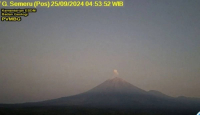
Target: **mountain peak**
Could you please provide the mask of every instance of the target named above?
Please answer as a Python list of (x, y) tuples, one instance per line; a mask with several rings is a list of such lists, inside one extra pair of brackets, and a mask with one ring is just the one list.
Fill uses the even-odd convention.
[(126, 81), (119, 77), (114, 77), (112, 78), (107, 80), (107, 81), (114, 82), (126, 82)]
[(108, 80), (122, 80), (123, 82), (123, 79), (119, 77), (114, 77)]
[(109, 92), (122, 93), (130, 93), (137, 92), (142, 93), (147, 92), (131, 84), (119, 77), (115, 77), (110, 79), (109, 79), (104, 82), (101, 84), (90, 90), (89, 92), (94, 92), (99, 93), (103, 92), (107, 92), (111, 93)]

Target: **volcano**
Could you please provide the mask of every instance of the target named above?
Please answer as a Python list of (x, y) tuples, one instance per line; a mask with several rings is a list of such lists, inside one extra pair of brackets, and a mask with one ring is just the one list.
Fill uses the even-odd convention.
[[(139, 115), (143, 114), (148, 115), (180, 115), (178, 114), (184, 115), (188, 115), (195, 114), (200, 108), (200, 98), (191, 98), (180, 96), (182, 97), (171, 97), (160, 92), (154, 90), (146, 91), (135, 86), (126, 81), (118, 77), (114, 77), (116, 78), (109, 79), (97, 86), (86, 92), (79, 94), (71, 96), (39, 102), (35, 102), (18, 104), (0, 104), (0, 112), (7, 113), (6, 115), (10, 115), (14, 113), (20, 113), (20, 114), (24, 112), (28, 114), (30, 113), (34, 113), (38, 115), (42, 115), (46, 114), (51, 115), (53, 111), (53, 113), (57, 113), (62, 112), (59, 114), (78, 114), (82, 114), (86, 115), (91, 114), (92, 111), (95, 114), (113, 114), (114, 110), (116, 115), (125, 114), (132, 114)], [(27, 109), (32, 111), (28, 112), (27, 113)], [(81, 112), (85, 110), (85, 113)], [(117, 113), (121, 111), (123, 113)]]
[[(171, 97), (162, 93), (158, 91), (150, 90), (152, 91), (146, 91), (135, 86), (126, 81), (121, 78), (117, 77), (111, 79), (109, 79), (99, 85), (88, 91), (77, 95), (50, 100), (40, 102), (32, 103), (28, 103), (29, 105), (48, 106), (77, 106), (90, 107), (105, 108), (136, 109), (157, 109), (172, 108), (174, 109), (179, 108), (183, 109), (194, 108), (198, 108), (200, 107), (200, 103), (199, 99), (195, 100), (188, 98), (179, 98)], [(192, 101), (187, 101), (190, 100)]]
[(142, 103), (146, 100), (147, 101), (148, 100), (147, 98), (149, 95), (149, 93), (133, 85), (118, 77), (114, 77), (116, 78), (109, 79), (104, 82), (101, 84), (88, 91), (81, 94), (76, 95), (68, 97), (63, 97), (58, 99), (50, 100), (45, 101), (40, 103), (42, 105), (77, 105), (81, 106), (104, 107), (115, 108), (128, 106), (134, 101), (134, 103)]

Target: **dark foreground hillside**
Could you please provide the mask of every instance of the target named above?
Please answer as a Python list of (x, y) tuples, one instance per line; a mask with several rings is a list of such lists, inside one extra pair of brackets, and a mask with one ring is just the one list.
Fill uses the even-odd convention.
[(191, 110), (183, 109), (185, 110), (177, 109), (139, 109), (133, 110), (135, 109), (129, 110), (121, 109), (112, 109), (94, 108), (90, 108), (73, 106), (62, 107), (58, 107), (59, 106), (55, 107), (1, 107), (0, 110), (0, 115), (196, 115), (198, 111), (199, 110)]

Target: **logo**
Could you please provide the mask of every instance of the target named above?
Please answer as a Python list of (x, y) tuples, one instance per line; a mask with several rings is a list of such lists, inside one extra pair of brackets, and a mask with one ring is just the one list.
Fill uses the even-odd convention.
[(197, 115), (200, 115), (200, 112), (198, 112)]

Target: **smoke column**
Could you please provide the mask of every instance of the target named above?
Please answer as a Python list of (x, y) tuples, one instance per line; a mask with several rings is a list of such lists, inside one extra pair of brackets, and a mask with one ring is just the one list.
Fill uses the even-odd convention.
[(113, 70), (114, 76), (118, 76), (119, 74), (117, 70), (115, 68), (114, 72)]

